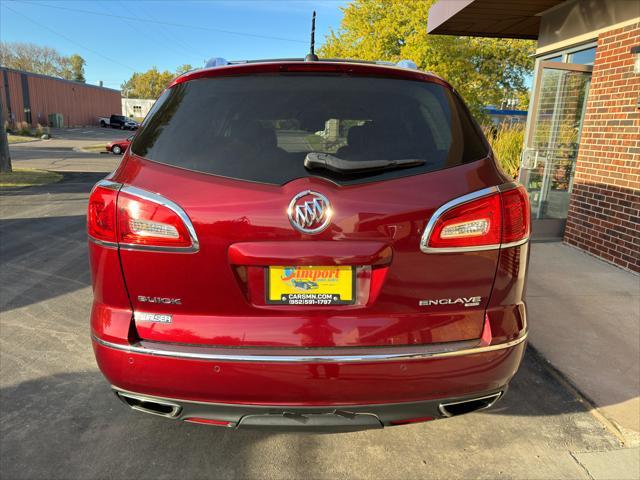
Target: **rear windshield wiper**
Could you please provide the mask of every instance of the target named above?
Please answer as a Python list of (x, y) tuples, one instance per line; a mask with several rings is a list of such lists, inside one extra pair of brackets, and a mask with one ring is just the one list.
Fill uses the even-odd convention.
[(403, 168), (423, 165), (426, 161), (422, 159), (377, 160), (371, 160), (359, 161), (345, 160), (335, 156), (326, 153), (316, 152), (309, 152), (306, 156), (304, 162), (304, 167), (310, 170), (319, 169), (325, 169), (340, 173), (355, 173), (398, 168)]

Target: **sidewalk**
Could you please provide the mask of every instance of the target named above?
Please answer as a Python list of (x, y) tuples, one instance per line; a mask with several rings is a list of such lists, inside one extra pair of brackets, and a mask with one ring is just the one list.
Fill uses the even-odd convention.
[(615, 267), (559, 242), (532, 244), (527, 294), (528, 315), (530, 331), (530, 343), (583, 394), (597, 406), (599, 412), (618, 429), (627, 446), (639, 446), (640, 439), (640, 277)]

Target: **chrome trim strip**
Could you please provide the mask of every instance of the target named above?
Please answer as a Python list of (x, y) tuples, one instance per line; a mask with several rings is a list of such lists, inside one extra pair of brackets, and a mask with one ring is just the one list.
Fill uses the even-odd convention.
[(519, 184), (516, 182), (508, 182), (497, 186), (498, 191), (503, 192), (505, 192), (513, 189), (518, 187)]
[(118, 191), (122, 186), (123, 184), (109, 180), (108, 177), (106, 178), (101, 180), (95, 184), (92, 190), (96, 188), (97, 187), (101, 187), (110, 189)]
[(420, 248), (423, 253), (455, 253), (466, 252), (487, 251), (516, 246), (526, 243), (529, 239), (528, 237), (517, 242), (502, 245), (496, 244), (478, 246), (460, 247), (428, 247), (428, 241), (438, 219), (449, 210), (460, 205), (497, 192), (504, 192), (515, 188), (519, 185), (514, 182), (509, 182), (504, 184), (479, 190), (456, 198), (444, 204), (436, 210), (429, 220), (421, 238), (420, 244)]
[[(349, 353), (340, 355), (334, 354), (325, 355), (318, 353), (283, 354), (277, 355), (266, 353), (268, 349), (199, 347), (187, 346), (180, 346), (181, 350), (177, 350), (175, 345), (153, 342), (141, 342), (134, 344), (117, 344), (103, 340), (92, 334), (93, 340), (106, 347), (133, 353), (166, 357), (212, 361), (236, 362), (277, 363), (346, 363), (369, 362), (401, 361), (451, 357), (484, 353), (514, 347), (527, 339), (527, 332), (523, 331), (519, 337), (511, 341), (494, 345), (480, 346), (477, 340), (436, 344), (419, 347), (362, 347), (349, 349), (345, 348)], [(309, 350), (296, 349), (300, 352)], [(388, 353), (383, 353), (386, 349)], [(368, 353), (373, 351), (377, 353)]]
[(522, 245), (528, 242), (529, 241), (529, 237), (527, 237), (523, 239), (518, 241), (507, 243), (501, 245), (501, 248), (508, 248)]
[(188, 230), (192, 245), (188, 247), (181, 247), (155, 246), (120, 243), (120, 248), (124, 250), (133, 250), (178, 253), (195, 253), (199, 251), (199, 242), (193, 225), (190, 219), (184, 210), (179, 205), (159, 194), (151, 192), (135, 187), (128, 185), (123, 185), (120, 191), (128, 194), (133, 195), (148, 201), (159, 204), (168, 208), (178, 215)]
[(95, 238), (88, 234), (88, 240), (91, 242), (101, 246), (105, 248), (113, 249), (117, 249), (118, 248), (118, 244), (116, 242), (112, 242), (100, 240)]
[(487, 251), (496, 250), (500, 249), (501, 245), (499, 244), (495, 244), (478, 246), (456, 247), (425, 247), (421, 241), (421, 251), (424, 253), (455, 253), (468, 252)]
[(132, 251), (143, 251), (156, 252), (179, 253), (195, 253), (199, 251), (199, 246), (181, 247), (154, 246), (148, 245), (143, 245), (124, 243), (119, 244), (121, 250)]
[(444, 416), (449, 418), (453, 416), (445, 410), (446, 407), (452, 405), (457, 405), (491, 398), (495, 398), (491, 402), (484, 407), (474, 410), (474, 412), (490, 408), (492, 406), (501, 398), (504, 392), (499, 392), (494, 394), (468, 399), (460, 401), (452, 402), (447, 402), (439, 404), (438, 409), (440, 413)]

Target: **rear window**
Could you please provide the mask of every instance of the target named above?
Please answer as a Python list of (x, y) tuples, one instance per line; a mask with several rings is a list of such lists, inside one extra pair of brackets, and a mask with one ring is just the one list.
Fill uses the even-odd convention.
[[(489, 153), (487, 146), (460, 100), (446, 88), (434, 83), (373, 77), (307, 74), (274, 74), (263, 75), (198, 79), (176, 85), (161, 96), (132, 144), (132, 152), (150, 160), (195, 171), (243, 180), (281, 185), (299, 177), (321, 176), (340, 184), (361, 183), (412, 175), (448, 168), (483, 158)], [(327, 153), (348, 161), (423, 159), (423, 164), (407, 168), (344, 173), (321, 169), (306, 170), (304, 160), (309, 151)]]

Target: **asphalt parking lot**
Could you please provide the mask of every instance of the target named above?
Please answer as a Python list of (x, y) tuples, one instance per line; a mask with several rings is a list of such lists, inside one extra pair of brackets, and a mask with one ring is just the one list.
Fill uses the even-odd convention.
[(175, 422), (130, 411), (115, 398), (97, 368), (92, 354), (88, 322), (91, 299), (84, 217), (89, 188), (118, 164), (116, 156), (84, 154), (71, 150), (70, 145), (85, 141), (94, 143), (101, 133), (87, 134), (81, 139), (68, 138), (13, 147), (14, 165), (57, 169), (65, 174), (61, 183), (0, 193), (0, 409), (0, 469), (3, 478), (300, 478), (592, 478), (578, 460), (580, 453), (616, 449), (619, 442), (587, 409), (579, 397), (551, 372), (543, 360), (530, 348), (506, 398), (490, 410), (447, 420), (381, 430), (335, 435), (320, 435), (239, 431)]

